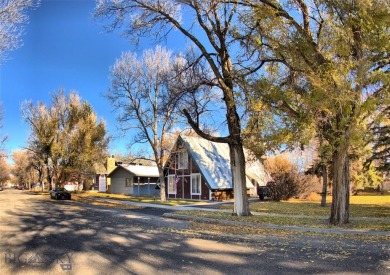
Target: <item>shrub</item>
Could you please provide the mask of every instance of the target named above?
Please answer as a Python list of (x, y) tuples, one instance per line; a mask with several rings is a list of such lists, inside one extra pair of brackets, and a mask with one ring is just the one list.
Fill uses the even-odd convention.
[(295, 173), (287, 172), (283, 172), (281, 173), (273, 174), (272, 177), (273, 177), (273, 181), (268, 183), (267, 185), (271, 190), (272, 196), (274, 200), (278, 201), (283, 200), (287, 200), (293, 197), (298, 195), (299, 191), (299, 182), (296, 177)]
[(292, 164), (289, 159), (283, 156), (278, 156), (271, 158), (267, 159), (264, 164), (266, 168), (270, 173), (273, 180), (266, 185), (271, 189), (273, 200), (279, 201), (282, 200), (287, 200), (293, 197), (296, 197), (305, 192), (308, 188), (310, 182), (305, 176), (300, 174), (298, 169), (296, 165)]

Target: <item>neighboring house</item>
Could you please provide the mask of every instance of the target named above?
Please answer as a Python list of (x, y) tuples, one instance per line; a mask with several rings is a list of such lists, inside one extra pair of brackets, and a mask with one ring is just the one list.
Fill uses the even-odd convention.
[(111, 182), (106, 176), (116, 168), (116, 164), (114, 156), (112, 156), (107, 158), (105, 163), (104, 164), (100, 162), (95, 163), (95, 168), (94, 166), (96, 173), (95, 178), (93, 181), (92, 190), (97, 190), (101, 192), (105, 192), (110, 190), (110, 186)]
[(135, 165), (129, 164), (131, 165), (118, 165), (112, 172), (108, 174), (107, 178), (111, 181), (110, 189), (110, 193), (117, 194), (125, 194), (137, 196), (158, 196), (160, 192), (156, 184), (159, 178), (158, 168), (154, 166), (149, 166)]
[[(230, 166), (229, 144), (212, 142), (199, 137), (179, 136), (172, 150), (164, 169), (164, 173), (166, 176), (166, 189), (168, 198), (179, 198), (201, 200), (223, 200), (233, 198), (233, 188), (231, 171)], [(267, 182), (272, 180), (262, 164), (250, 151), (245, 149), (246, 161), (246, 186), (248, 191), (248, 195), (257, 196), (257, 186), (265, 186)]]

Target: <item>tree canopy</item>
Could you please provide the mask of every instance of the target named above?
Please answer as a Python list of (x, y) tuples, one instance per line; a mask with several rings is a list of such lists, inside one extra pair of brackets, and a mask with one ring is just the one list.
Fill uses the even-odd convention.
[(105, 123), (98, 119), (90, 104), (80, 99), (76, 92), (71, 92), (69, 96), (65, 95), (64, 91), (60, 90), (52, 95), (52, 102), (51, 107), (39, 102), (35, 105), (30, 101), (24, 102), (22, 109), (23, 117), (30, 127), (31, 131), (27, 149), (34, 153), (36, 159), (41, 160), (46, 167), (48, 182), (51, 183), (52, 179), (58, 184), (73, 180), (79, 182), (89, 176), (94, 175), (93, 164), (97, 162), (104, 162), (106, 156), (109, 139), (106, 135)]
[(333, 190), (333, 197), (331, 215), (331, 222), (335, 224), (349, 222), (349, 205), (350, 171), (349, 156), (355, 148), (365, 143), (362, 133), (365, 128), (365, 118), (389, 100), (389, 63), (390, 13), (389, 4), (385, 1), (276, 1), (262, 0), (258, 1), (239, 1), (242, 5), (252, 10), (251, 16), (242, 12), (241, 20), (246, 26), (236, 33), (248, 55), (258, 55), (259, 64), (268, 64), (256, 77), (246, 78), (253, 100), (264, 102), (280, 119), (286, 126), (280, 130), (286, 130), (287, 138), (295, 129), (302, 136), (301, 140), (313, 133), (320, 139), (324, 140), (323, 144), (331, 155)]

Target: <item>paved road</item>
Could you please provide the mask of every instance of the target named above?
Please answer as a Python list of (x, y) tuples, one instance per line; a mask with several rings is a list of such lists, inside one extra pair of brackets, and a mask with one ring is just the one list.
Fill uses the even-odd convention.
[(191, 274), (361, 274), (390, 274), (389, 247), (390, 241), (364, 241), (339, 238), (303, 236), (290, 237), (276, 236), (259, 236), (251, 240), (238, 238), (206, 235), (198, 236), (188, 233), (189, 223), (127, 210), (110, 209), (87, 206), (71, 201), (53, 201), (39, 195), (31, 195), (27, 191), (5, 190), (0, 193), (0, 274)]

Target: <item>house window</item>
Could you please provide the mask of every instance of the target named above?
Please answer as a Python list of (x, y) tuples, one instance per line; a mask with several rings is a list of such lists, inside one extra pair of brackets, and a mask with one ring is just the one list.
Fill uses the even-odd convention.
[(133, 185), (133, 179), (131, 178), (126, 178), (126, 182), (125, 186), (128, 187), (132, 187)]
[(199, 174), (192, 174), (191, 177), (191, 194), (194, 195), (201, 195), (201, 175)]
[(176, 179), (175, 175), (168, 175), (168, 194), (174, 194), (178, 193), (176, 191)]
[(187, 151), (179, 151), (178, 154), (178, 169), (187, 169), (188, 167), (188, 156)]

